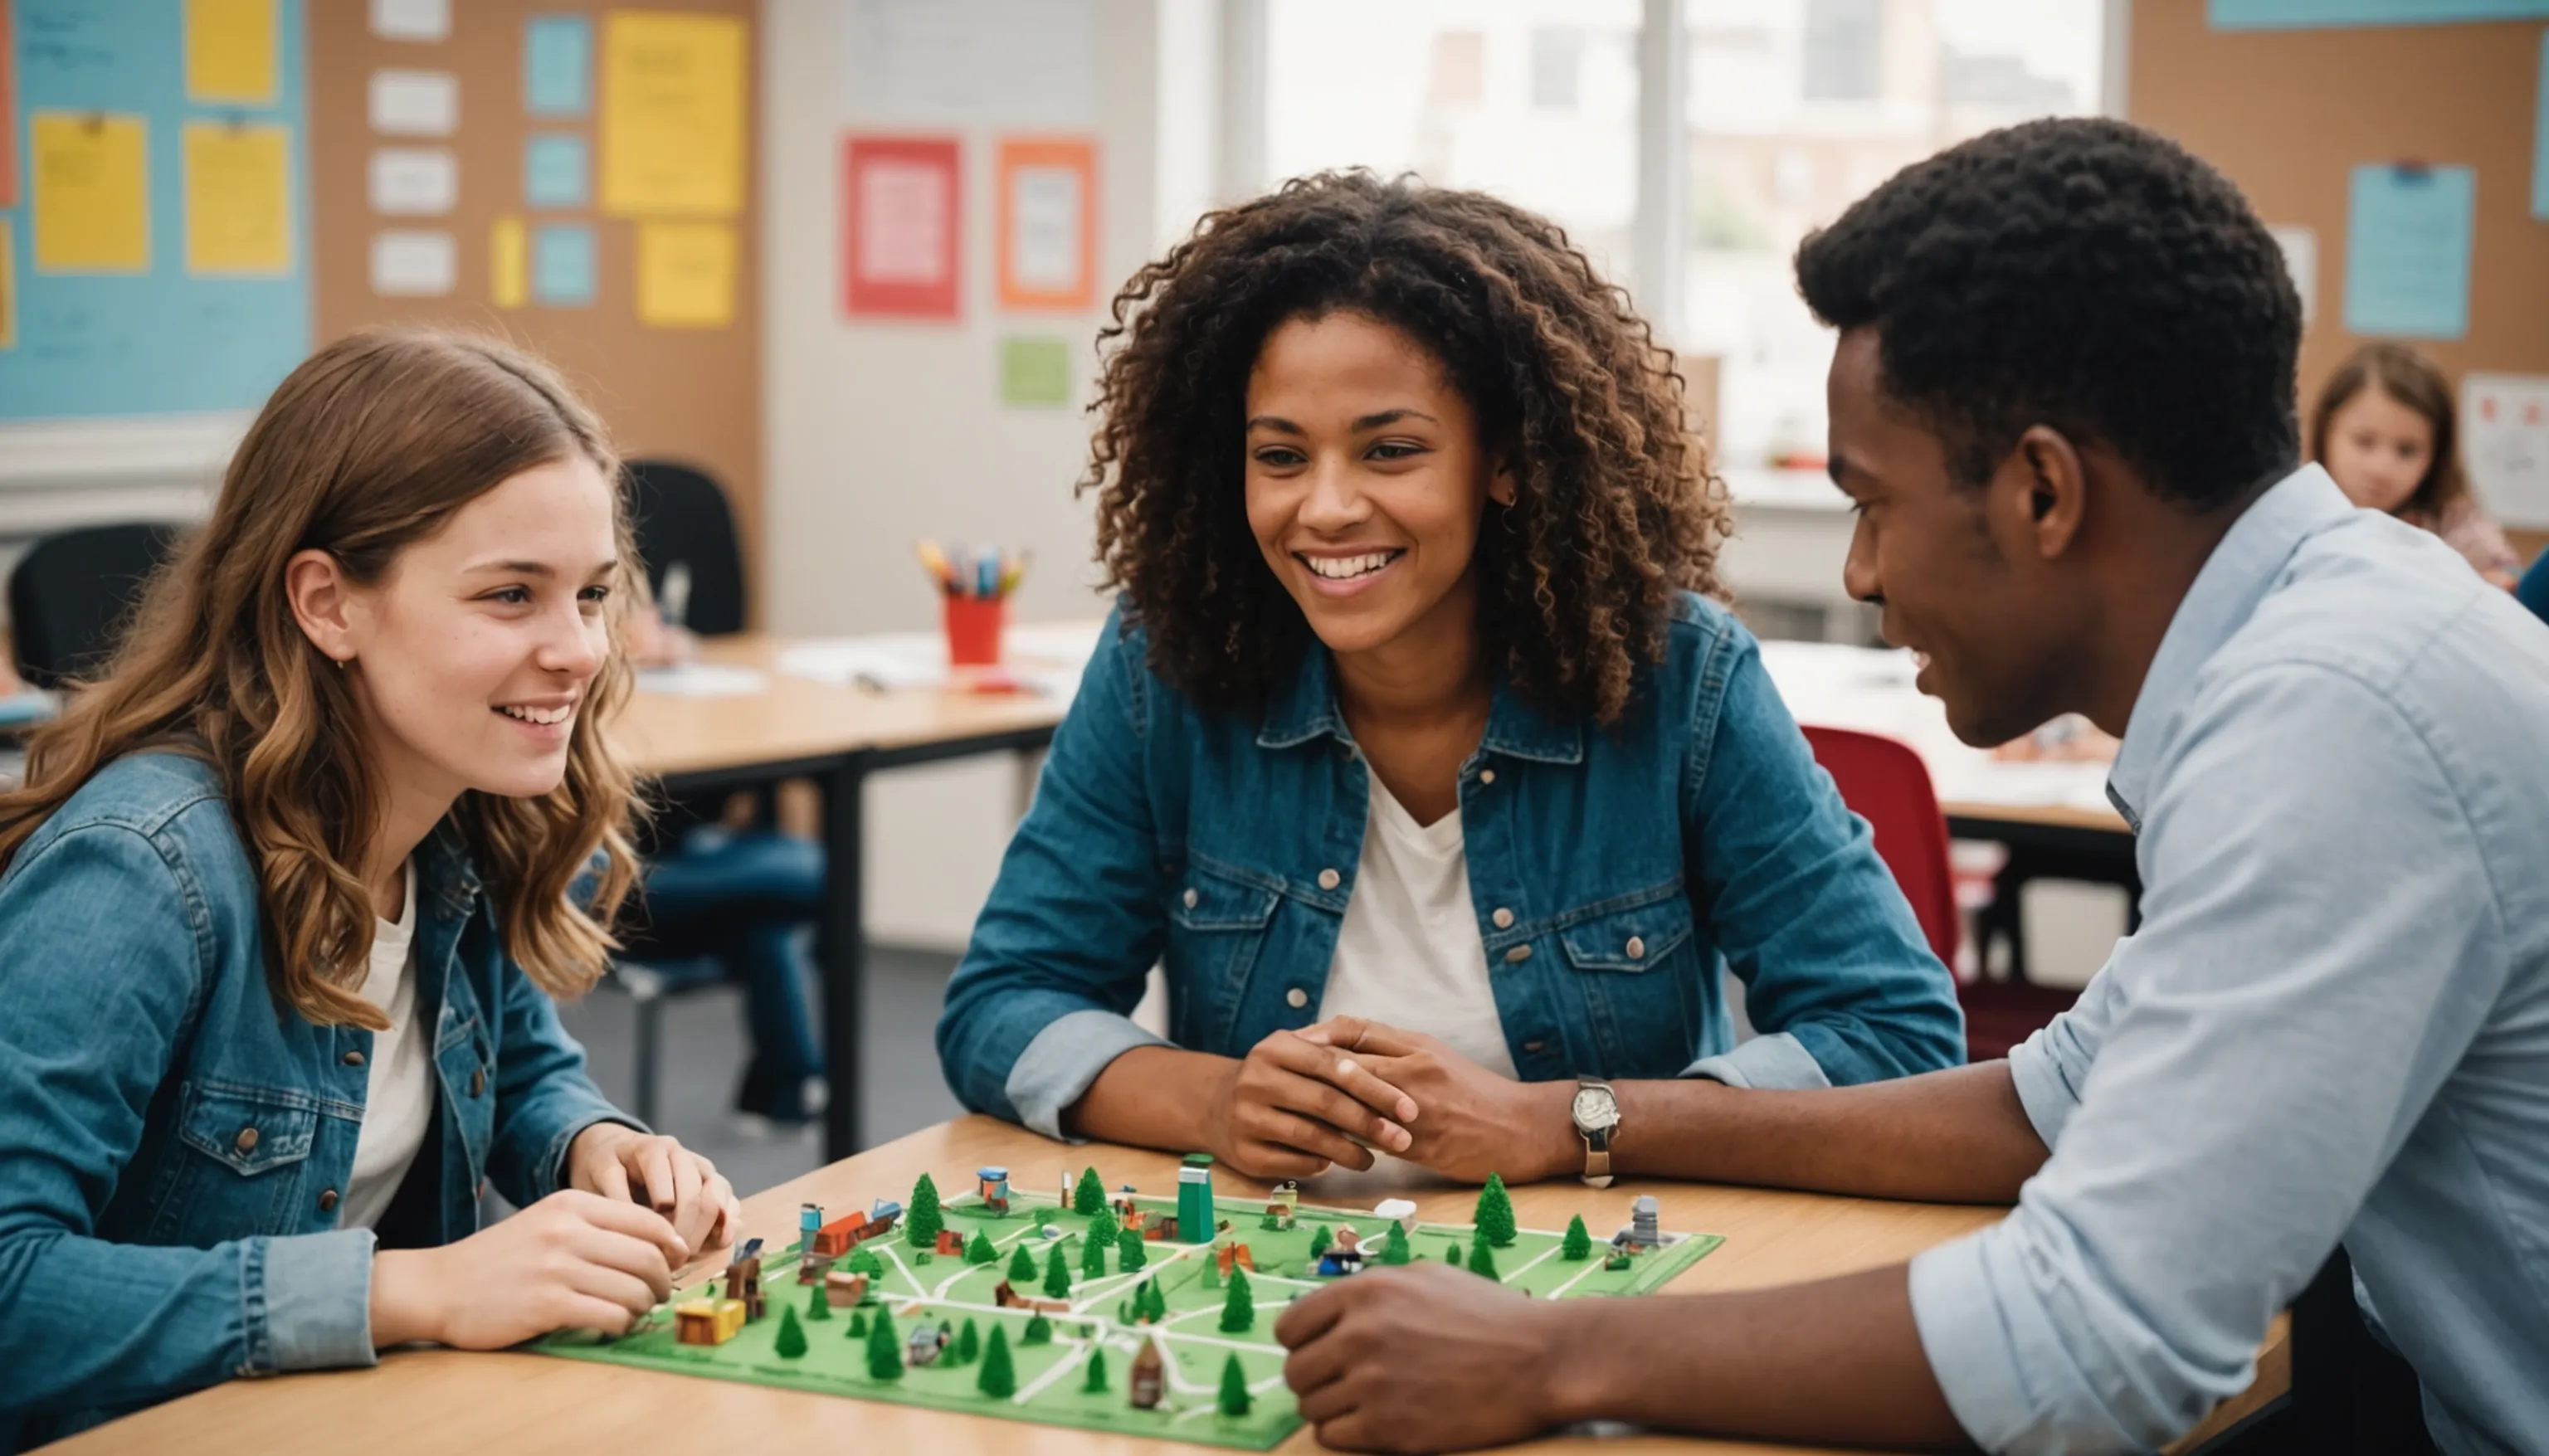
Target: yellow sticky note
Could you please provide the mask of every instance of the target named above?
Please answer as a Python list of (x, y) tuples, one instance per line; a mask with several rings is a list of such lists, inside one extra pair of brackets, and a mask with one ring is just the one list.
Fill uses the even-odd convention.
[(141, 116), (39, 112), (31, 118), (31, 190), (34, 219), (34, 266), (42, 273), (142, 273), (149, 269), (146, 123)]
[(744, 21), (730, 17), (649, 12), (614, 12), (606, 18), (602, 50), (600, 139), (600, 205), (609, 216), (732, 217), (742, 206), (747, 130), (744, 91), (747, 36)]
[(519, 218), (505, 217), (494, 222), (491, 232), (491, 301), (498, 308), (517, 309), (523, 307), (527, 298), (527, 240), (523, 223)]
[(17, 310), (14, 256), (14, 233), (11, 220), (0, 216), (0, 350), (12, 349), (15, 344), (16, 318)]
[(276, 98), (277, 48), (276, 0), (186, 0), (186, 68), (188, 100), (199, 103), (237, 103), (260, 106), (271, 105)]
[(639, 226), (637, 236), (637, 306), (640, 322), (657, 327), (726, 327), (733, 321), (737, 247), (735, 229), (723, 223), (646, 223)]
[(281, 275), (292, 269), (290, 167), (290, 131), (279, 125), (233, 126), (222, 122), (188, 121), (183, 130), (187, 254), (189, 274)]

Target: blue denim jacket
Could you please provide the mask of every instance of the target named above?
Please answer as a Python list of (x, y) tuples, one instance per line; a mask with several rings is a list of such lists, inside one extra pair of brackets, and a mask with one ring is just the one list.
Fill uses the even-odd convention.
[[(1769, 682), (1750, 634), (1723, 607), (1686, 595), (1676, 608), (1665, 662), (1642, 671), (1633, 707), (1612, 730), (1545, 714), (1499, 684), (1480, 746), (1460, 771), (1459, 796), (1471, 893), (1510, 1054), (1523, 1079), (1714, 1077), (1734, 1084), (1792, 1087), (1874, 1081), (1959, 1062), (1962, 1023), (1951, 985), (1860, 821), (1846, 810)], [(1235, 1056), (1274, 1031), (1308, 1026), (1318, 1009), (1365, 839), (1369, 778), (1333, 696), (1328, 654), (1315, 648), (1261, 725), (1202, 711), (1146, 668), (1147, 635), (1117, 619), (1103, 635), (949, 991), (937, 1038), (946, 1078), (965, 1105), (1059, 1137), (1061, 1115), (1119, 1053), (1158, 1041), (1129, 1021), (1153, 961), (1165, 958), (1176, 1044)], [(1726, 965), (1746, 983), (1747, 1016), (1764, 1035), (1736, 1048), (1721, 987)]]
[[(269, 993), (257, 879), (212, 768), (187, 756), (151, 752), (105, 767), (26, 843), (0, 882), (0, 1452), (69, 1432), (134, 1407), (233, 1377), (373, 1362), (368, 1316), (373, 1232), (337, 1227), (336, 1203), (350, 1173), (366, 1099), (370, 1031), (309, 1024)], [(482, 1179), (521, 1206), (558, 1189), (571, 1138), (594, 1122), (622, 1119), (592, 1085), (551, 1002), (506, 956), (491, 904), (447, 821), (418, 850), (417, 1017), (430, 1028), (440, 1106), (440, 1230), (445, 1241), (474, 1232)]]

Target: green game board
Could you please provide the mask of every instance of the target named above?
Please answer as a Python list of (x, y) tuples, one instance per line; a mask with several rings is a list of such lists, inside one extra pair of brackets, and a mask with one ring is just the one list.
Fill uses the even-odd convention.
[[(1218, 1199), (1223, 1241), (1250, 1245), (1255, 1320), (1246, 1332), (1223, 1333), (1219, 1320), (1228, 1296), (1207, 1244), (1149, 1241), (1147, 1267), (1128, 1277), (1109, 1250), (1102, 1277), (1081, 1275), (1087, 1220), (1059, 1207), (1057, 1199), (1012, 1190), (1009, 1215), (993, 1217), (971, 1195), (944, 1204), (944, 1224), (970, 1243), (978, 1229), (988, 1233), (1000, 1257), (981, 1266), (948, 1255), (920, 1256), (899, 1228), (867, 1243), (886, 1271), (872, 1286), (866, 1320), (889, 1314), (898, 1340), (920, 1320), (976, 1324), (987, 1343), (995, 1324), (1004, 1326), (1015, 1371), (1016, 1395), (995, 1400), (977, 1389), (983, 1361), (903, 1368), (898, 1379), (881, 1382), (868, 1374), (866, 1339), (851, 1337), (852, 1310), (815, 1321), (805, 1316), (820, 1286), (800, 1286), (795, 1248), (762, 1254), (767, 1315), (719, 1346), (681, 1345), (667, 1310), (638, 1331), (612, 1341), (583, 1331), (551, 1335), (529, 1348), (565, 1357), (790, 1389), (1253, 1450), (1270, 1449), (1302, 1424), (1280, 1376), (1284, 1353), (1271, 1333), (1284, 1304), (1326, 1283), (1303, 1269), (1318, 1229), (1351, 1225), (1378, 1251), (1387, 1223), (1368, 1212), (1301, 1206), (1291, 1231), (1263, 1229), (1264, 1199)], [(1594, 1252), (1581, 1262), (1563, 1259), (1560, 1233), (1527, 1228), (1492, 1256), (1502, 1283), (1543, 1298), (1637, 1295), (1655, 1291), (1723, 1242), (1718, 1235), (1676, 1234), (1621, 1271), (1604, 1269), (1604, 1243), (1630, 1211), (1619, 1204), (1587, 1215)], [(1032, 1251), (1040, 1278), (1014, 1287), (1019, 1295), (1043, 1299), (1041, 1272), (1055, 1242), (1072, 1272), (1071, 1314), (1051, 1316), (1051, 1343), (1021, 1345), (1031, 1312), (994, 1307), (993, 1292), (1021, 1243)], [(1157, 1331), (1167, 1360), (1164, 1399), (1152, 1410), (1134, 1409), (1127, 1399), (1128, 1376), (1144, 1327), (1127, 1321), (1135, 1285), (1156, 1280), (1168, 1311)], [(1470, 1227), (1421, 1224), (1410, 1241), (1416, 1258), (1434, 1262), (1471, 1247)], [(1253, 1398), (1250, 1414), (1223, 1416), (1216, 1400), (1226, 1360), (1235, 1353)], [(775, 1349), (788, 1308), (794, 1308), (808, 1349), (801, 1358), (782, 1358)], [(1086, 1392), (1086, 1360), (1092, 1348), (1103, 1348), (1107, 1379), (1104, 1393)], [(1134, 1205), (1155, 1216), (1177, 1213), (1176, 1199), (1143, 1197)], [(677, 1293), (674, 1303), (713, 1292), (714, 1278)]]

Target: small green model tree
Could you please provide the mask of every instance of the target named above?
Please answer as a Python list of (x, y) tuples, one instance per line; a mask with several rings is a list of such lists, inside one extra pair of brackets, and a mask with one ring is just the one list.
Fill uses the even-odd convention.
[(1578, 1261), (1588, 1258), (1592, 1250), (1592, 1246), (1588, 1231), (1581, 1216), (1577, 1215), (1571, 1219), (1561, 1243), (1560, 1258), (1571, 1261)]
[(1219, 1327), (1225, 1333), (1245, 1332), (1254, 1326), (1253, 1294), (1245, 1271), (1233, 1266)]
[(1039, 1312), (1031, 1317), (1023, 1331), (1019, 1342), (1021, 1346), (1039, 1346), (1049, 1344), (1053, 1336), (1052, 1324), (1043, 1313)]
[(1515, 1241), (1517, 1230), (1515, 1216), (1509, 1195), (1499, 1174), (1490, 1173), (1477, 1202), (1474, 1220), (1477, 1232), (1495, 1247), (1508, 1247)]
[(1154, 1323), (1164, 1321), (1167, 1317), (1165, 1290), (1155, 1279), (1147, 1285), (1150, 1318)]
[(825, 1288), (818, 1284), (811, 1289), (805, 1317), (808, 1321), (823, 1321), (831, 1319), (829, 1303)]
[(807, 1341), (793, 1307), (784, 1308), (781, 1325), (775, 1344), (775, 1351), (781, 1358), (792, 1359), (802, 1358), (807, 1352)]
[(883, 1277), (882, 1262), (873, 1250), (863, 1245), (853, 1250), (847, 1260), (845, 1267), (848, 1273), (866, 1275), (873, 1280)]
[(1087, 1229), (1087, 1241), (1102, 1247), (1113, 1248), (1121, 1239), (1121, 1228), (1118, 1219), (1111, 1209), (1101, 1208), (1098, 1214), (1090, 1217)]
[(1240, 1417), (1247, 1415), (1251, 1409), (1252, 1401), (1238, 1357), (1234, 1353), (1227, 1356), (1220, 1381), (1217, 1400), (1218, 1410), (1223, 1416)]
[(1380, 1251), (1379, 1262), (1387, 1266), (1402, 1266), (1411, 1262), (1412, 1252), (1405, 1228), (1399, 1222), (1392, 1221)]
[(985, 1231), (978, 1229), (967, 1249), (966, 1260), (969, 1265), (987, 1265), (998, 1261), (996, 1250)]
[(1094, 1278), (1105, 1275), (1107, 1245), (1092, 1237), (1083, 1242), (1082, 1272), (1086, 1277)]
[(1058, 1240), (1051, 1247), (1043, 1278), (1043, 1290), (1048, 1297), (1059, 1299), (1068, 1297), (1071, 1287), (1071, 1272), (1066, 1262), (1063, 1242)]
[(1333, 1240), (1330, 1228), (1322, 1224), (1315, 1231), (1309, 1246), (1308, 1259), (1314, 1264), (1331, 1247)]
[(938, 1192), (930, 1175), (923, 1172), (914, 1186), (905, 1216), (905, 1227), (909, 1243), (918, 1248), (927, 1248), (933, 1245), (945, 1226)]
[(1217, 1290), (1223, 1287), (1223, 1281), (1219, 1273), (1217, 1255), (1208, 1254), (1203, 1260), (1198, 1287)]
[(983, 1345), (977, 1322), (969, 1318), (963, 1326), (956, 1343), (956, 1350), (960, 1363), (971, 1364), (982, 1357)]
[(1091, 1348), (1087, 1364), (1087, 1372), (1083, 1389), (1084, 1394), (1105, 1394), (1109, 1389), (1106, 1367), (1102, 1348)]
[(1072, 1206), (1075, 1213), (1084, 1216), (1093, 1216), (1106, 1208), (1104, 1189), (1093, 1166), (1084, 1169), (1075, 1187)]
[(900, 1342), (890, 1315), (881, 1309), (869, 1326), (866, 1351), (868, 1372), (871, 1379), (882, 1381), (899, 1380), (903, 1370)]
[(1459, 1243), (1456, 1241), (1448, 1245), (1445, 1258), (1456, 1267), (1461, 1267), (1463, 1263), (1463, 1255)]
[(1016, 1394), (1016, 1379), (1013, 1361), (1003, 1326), (995, 1324), (983, 1354), (981, 1369), (977, 1383), (979, 1392), (994, 1399), (1010, 1399)]
[(847, 1332), (848, 1337), (864, 1339), (868, 1332), (868, 1321), (864, 1309), (855, 1308)]
[(1022, 1242), (1015, 1246), (1007, 1270), (1007, 1278), (1013, 1287), (1021, 1287), (1032, 1283), (1037, 1277), (1038, 1270), (1033, 1256), (1027, 1245)]
[(1501, 1282), (1492, 1255), (1490, 1244), (1482, 1235), (1472, 1245), (1467, 1266), (1470, 1272), (1496, 1282)]
[(1147, 1255), (1145, 1241), (1139, 1234), (1128, 1231), (1120, 1231), (1117, 1240), (1119, 1271), (1126, 1273), (1136, 1272), (1147, 1266)]

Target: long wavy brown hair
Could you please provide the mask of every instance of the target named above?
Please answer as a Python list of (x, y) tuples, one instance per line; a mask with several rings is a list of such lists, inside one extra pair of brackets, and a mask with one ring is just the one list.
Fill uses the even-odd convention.
[(1296, 178), (1270, 195), (1207, 215), (1188, 238), (1137, 272), (1114, 300), (1094, 411), (1099, 418), (1081, 492), (1096, 492), (1097, 561), (1150, 637), (1150, 666), (1202, 707), (1260, 714), (1295, 672), (1312, 636), (1300, 609), (1266, 566), (1245, 515), (1245, 390), (1267, 335), (1289, 319), (1359, 312), (1402, 330), (1434, 354), (1478, 417), (1488, 456), (1510, 467), (1519, 493), (1511, 507), (1489, 506), (1474, 556), (1480, 636), (1488, 669), (1544, 709), (1612, 725), (1629, 703), (1638, 664), (1661, 661), (1676, 592), (1722, 595), (1714, 555), (1730, 524), (1726, 497), (1686, 420), (1680, 376), (1622, 292), (1603, 281), (1556, 224), (1487, 195), (1353, 171)]
[(2309, 442), (2313, 460), (2324, 462), (2334, 415), (2366, 388), (2375, 388), (2424, 418), (2430, 427), (2431, 456), (2419, 483), (2395, 513), (2433, 530), (2446, 512), (2471, 494), (2459, 455), (2456, 412), (2451, 385), (2440, 369), (2413, 347), (2391, 342), (2375, 342), (2362, 347), (2340, 364), (2323, 385), (2312, 414)]
[[(0, 871), (39, 828), (105, 765), (145, 749), (187, 752), (214, 767), (259, 878), (274, 994), (310, 1022), (387, 1029), (387, 1017), (362, 996), (375, 907), (361, 873), (386, 794), (362, 748), (361, 712), (349, 682), (298, 627), (286, 594), (286, 565), (298, 551), (327, 551), (355, 584), (379, 584), (405, 547), (435, 534), (462, 506), (526, 469), (583, 455), (615, 484), (617, 464), (601, 423), (545, 363), (496, 341), (436, 331), (357, 333), (314, 353), (277, 388), (232, 458), (210, 520), (149, 583), (103, 679), (75, 690), (64, 713), (31, 740), (23, 787), (0, 797)], [(607, 927), (633, 883), (634, 777), (606, 735), (633, 681), (623, 652), (607, 656), (573, 727), (564, 782), (537, 799), (465, 792), (450, 812), (499, 910), (508, 953), (543, 990), (565, 997), (589, 988), (614, 945)], [(600, 852), (596, 891), (580, 906), (569, 889)], [(623, 578), (633, 561), (624, 502), (615, 502)]]

